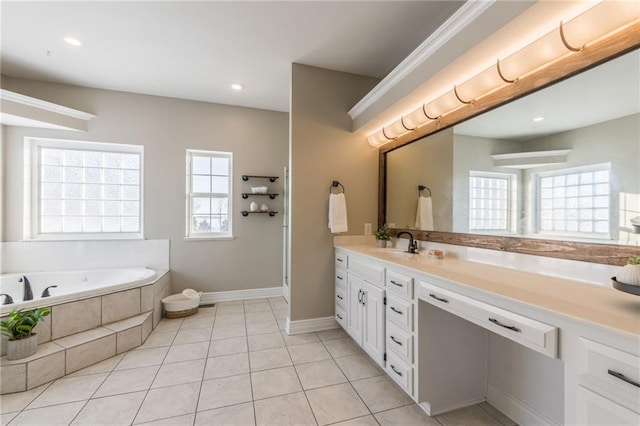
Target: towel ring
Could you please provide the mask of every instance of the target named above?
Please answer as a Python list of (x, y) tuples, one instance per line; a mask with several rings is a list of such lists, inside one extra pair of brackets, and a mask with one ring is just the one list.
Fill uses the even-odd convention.
[(419, 196), (421, 196), (423, 191), (426, 189), (428, 192), (428, 197), (431, 197), (432, 194), (430, 189), (427, 187), (423, 185), (419, 185), (418, 188)]
[[(334, 193), (331, 191), (335, 188), (341, 187), (342, 189), (342, 193), (346, 192), (345, 191), (345, 189), (343, 185), (339, 182), (334, 180), (331, 185), (329, 191), (330, 194)], [(339, 193), (341, 192), (336, 192)]]

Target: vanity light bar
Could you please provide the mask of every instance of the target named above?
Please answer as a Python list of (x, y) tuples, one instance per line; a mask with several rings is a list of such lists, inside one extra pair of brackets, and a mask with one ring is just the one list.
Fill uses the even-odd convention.
[(453, 89), (430, 101), (424, 103), (417, 109), (401, 117), (368, 137), (369, 144), (374, 147), (379, 147), (432, 121), (438, 121), (440, 117), (472, 103), (476, 100), (517, 81), (520, 78), (537, 71), (567, 56), (580, 51), (588, 44), (602, 39), (640, 20), (640, 3), (633, 1), (604, 1), (565, 23), (561, 22), (557, 28), (503, 59), (498, 59), (495, 65), (484, 70), (459, 85), (453, 84)]

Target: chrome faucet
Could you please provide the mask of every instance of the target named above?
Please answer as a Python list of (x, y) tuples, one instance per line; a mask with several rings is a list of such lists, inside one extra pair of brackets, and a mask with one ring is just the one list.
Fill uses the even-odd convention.
[(23, 301), (32, 300), (33, 300), (33, 294), (31, 285), (29, 281), (26, 276), (23, 275), (19, 280), (19, 282), (24, 283), (24, 286)]
[(415, 242), (413, 235), (410, 232), (406, 231), (402, 231), (398, 233), (397, 232), (396, 237), (399, 238), (400, 236), (405, 234), (409, 236), (409, 242), (407, 250), (408, 253), (417, 253), (418, 248), (418, 244), (416, 240)]

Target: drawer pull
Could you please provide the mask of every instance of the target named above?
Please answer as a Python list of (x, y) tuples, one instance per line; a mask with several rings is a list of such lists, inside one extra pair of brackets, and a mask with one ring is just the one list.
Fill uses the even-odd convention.
[(392, 306), (390, 308), (392, 311), (401, 315), (403, 314), (403, 312), (397, 309)]
[(340, 314), (336, 314), (337, 317), (341, 320), (343, 320), (343, 318)]
[(335, 259), (339, 262), (343, 262), (343, 260), (344, 259), (340, 258)]
[(343, 300), (343, 297), (339, 295), (337, 295), (337, 298), (341, 300)]
[(640, 383), (628, 378), (624, 375), (623, 374), (610, 369), (608, 369), (608, 374), (611, 375), (616, 378), (634, 386), (640, 388)]
[(444, 303), (449, 303), (449, 301), (447, 299), (441, 298), (432, 293), (430, 293), (429, 296), (434, 299)]
[(362, 303), (362, 294), (363, 294), (362, 290), (359, 290), (358, 296), (358, 300), (361, 305)]
[(395, 282), (396, 281), (392, 280), (390, 282), (395, 285), (398, 286), (403, 287), (403, 284)]
[(337, 278), (337, 279), (342, 280), (343, 280), (343, 277), (338, 275)]
[(401, 372), (397, 371), (393, 365), (391, 364), (390, 363), (390, 368), (398, 375), (402, 377), (404, 375)]
[(390, 339), (395, 343), (401, 346), (404, 344), (401, 341), (397, 340), (396, 339), (394, 336), (390, 336)]
[(494, 318), (489, 318), (489, 321), (501, 327), (517, 332), (521, 332), (522, 331), (518, 328), (514, 326), (511, 326), (503, 324), (496, 319)]

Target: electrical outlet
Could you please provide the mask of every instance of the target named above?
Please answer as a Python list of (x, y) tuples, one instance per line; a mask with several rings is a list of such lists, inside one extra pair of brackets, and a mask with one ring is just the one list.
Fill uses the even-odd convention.
[(365, 223), (364, 226), (364, 235), (372, 235), (372, 224), (370, 223)]

